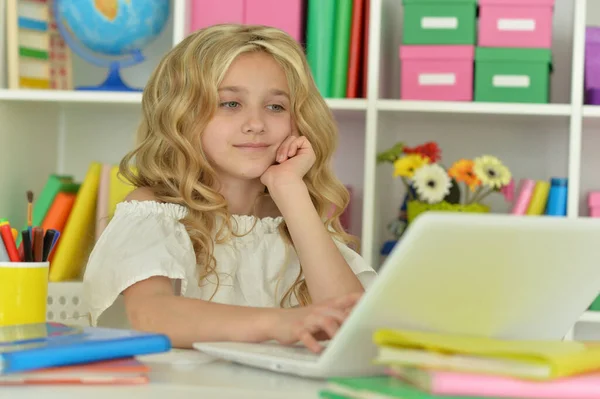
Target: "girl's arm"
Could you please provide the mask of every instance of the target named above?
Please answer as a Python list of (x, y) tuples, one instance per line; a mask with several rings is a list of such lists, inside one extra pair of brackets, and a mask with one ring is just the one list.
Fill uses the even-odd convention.
[(306, 186), (302, 179), (285, 179), (279, 185), (275, 180), (269, 187), (269, 191), (286, 222), (300, 261), (302, 265), (305, 279), (312, 299), (314, 303), (351, 293), (364, 291), (362, 285), (340, 252), (315, 209)]
[(194, 342), (234, 341), (241, 342), (259, 342), (275, 340), (283, 344), (292, 344), (299, 341), (315, 353), (323, 349), (317, 340), (332, 338), (360, 296), (350, 295), (320, 304), (294, 309), (268, 308), (257, 308), (222, 304), (174, 295), (170, 279), (162, 276), (155, 276), (136, 283), (123, 291), (126, 310), (132, 329), (166, 334), (176, 348), (191, 348)]
[(348, 264), (325, 227), (313, 204), (303, 179), (315, 162), (316, 158), (315, 153), (308, 139), (293, 132), (278, 148), (275, 160), (276, 164), (269, 167), (261, 177), (261, 181), (269, 190), (270, 194), (286, 222), (302, 267), (304, 275), (313, 303), (355, 292), (364, 292), (363, 286)]

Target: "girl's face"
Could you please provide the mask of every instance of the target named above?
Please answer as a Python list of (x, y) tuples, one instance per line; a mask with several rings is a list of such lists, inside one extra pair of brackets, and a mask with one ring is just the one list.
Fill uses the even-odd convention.
[(290, 95), (284, 71), (269, 54), (262, 52), (240, 54), (232, 63), (219, 88), (219, 107), (214, 117), (208, 124), (202, 135), (202, 143), (205, 154), (217, 171), (221, 178), (258, 179), (274, 162), (277, 149), (284, 139), (295, 132), (290, 110)]

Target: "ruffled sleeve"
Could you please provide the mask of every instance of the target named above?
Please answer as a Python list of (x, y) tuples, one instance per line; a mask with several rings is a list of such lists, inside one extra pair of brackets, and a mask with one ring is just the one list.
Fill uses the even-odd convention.
[(181, 280), (181, 292), (185, 292), (187, 271), (195, 269), (195, 256), (190, 238), (180, 220), (186, 216), (186, 208), (175, 204), (163, 204), (153, 201), (133, 201), (118, 204), (114, 216), (97, 242), (89, 258), (84, 275), (84, 290), (90, 313), (92, 325), (96, 325), (99, 317), (107, 308), (111, 306), (121, 292), (136, 282), (155, 276), (164, 276), (174, 280)]
[(336, 239), (333, 240), (348, 264), (361, 283), (365, 291), (369, 289), (377, 276), (377, 274), (373, 268), (356, 252), (343, 243)]

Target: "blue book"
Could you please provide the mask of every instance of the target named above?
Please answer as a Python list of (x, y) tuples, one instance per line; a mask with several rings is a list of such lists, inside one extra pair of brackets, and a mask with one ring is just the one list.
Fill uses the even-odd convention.
[(168, 336), (131, 330), (93, 327), (77, 327), (56, 323), (35, 324), (0, 327), (0, 374), (6, 374), (59, 366), (73, 365), (93, 362), (169, 351), (172, 347)]

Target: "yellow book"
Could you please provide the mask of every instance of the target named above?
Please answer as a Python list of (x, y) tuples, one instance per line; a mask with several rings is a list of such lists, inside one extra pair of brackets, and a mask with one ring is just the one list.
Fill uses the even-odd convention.
[(550, 183), (546, 181), (536, 181), (530, 202), (527, 209), (526, 214), (536, 216), (542, 215), (544, 214), (550, 189)]
[(87, 257), (95, 239), (95, 220), (98, 190), (102, 165), (97, 162), (92, 162), (80, 187), (71, 212), (61, 235), (50, 266), (49, 281), (54, 282), (77, 279), (80, 275)]
[[(126, 181), (124, 176), (119, 175), (119, 166), (112, 166), (110, 173), (110, 182), (108, 212), (108, 219), (110, 220), (113, 216), (116, 209), (117, 204), (123, 201), (126, 197), (135, 187), (130, 183)], [(132, 169), (134, 172), (135, 174), (135, 169)]]
[(600, 369), (600, 342), (503, 340), (474, 336), (463, 336), (438, 333), (415, 331), (382, 329), (375, 332), (373, 339), (379, 347), (379, 354), (375, 361), (380, 364), (407, 366), (496, 374), (543, 380), (569, 376)]

